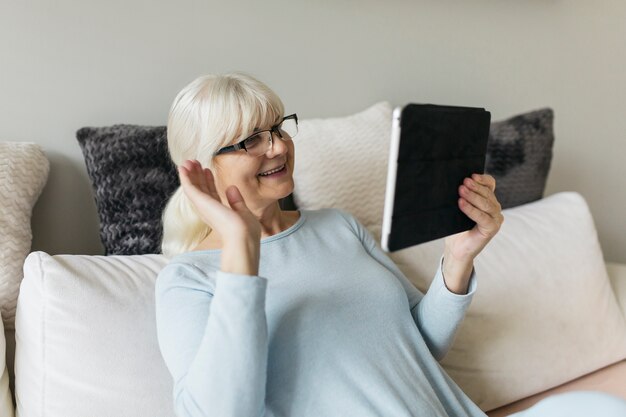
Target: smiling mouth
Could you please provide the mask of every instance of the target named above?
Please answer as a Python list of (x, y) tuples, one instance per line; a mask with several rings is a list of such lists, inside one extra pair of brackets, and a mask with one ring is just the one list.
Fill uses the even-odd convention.
[(258, 174), (258, 176), (267, 176), (280, 172), (284, 170), (286, 166), (285, 164), (271, 170)]

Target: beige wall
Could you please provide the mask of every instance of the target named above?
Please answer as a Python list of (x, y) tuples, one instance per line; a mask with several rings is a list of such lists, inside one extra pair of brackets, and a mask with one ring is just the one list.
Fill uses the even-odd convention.
[(0, 6), (0, 140), (33, 141), (43, 146), (51, 162), (50, 180), (33, 213), (34, 249), (57, 253), (100, 253), (97, 216), (75, 131), (80, 127), (127, 123), (162, 125), (175, 92), (196, 76), (204, 73), (241, 70), (252, 73), (272, 86), (283, 98), (289, 111), (297, 111), (302, 118), (350, 114), (382, 99), (401, 105), (409, 101), (481, 106), (491, 110), (493, 120), (545, 106), (554, 108), (556, 136), (555, 152), (547, 194), (571, 189), (582, 193), (591, 205), (607, 260), (626, 262), (626, 133), (626, 1), (612, 0), (592, 2), (581, 0), (479, 0), (305, 1), (291, 0), (179, 1), (115, 0), (95, 2), (74, 0), (44, 1), (1, 1)]

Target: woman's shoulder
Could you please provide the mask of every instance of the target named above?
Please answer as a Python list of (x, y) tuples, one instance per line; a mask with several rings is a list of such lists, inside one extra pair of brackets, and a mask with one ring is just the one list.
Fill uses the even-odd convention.
[(307, 210), (306, 214), (312, 226), (317, 227), (346, 228), (355, 234), (359, 235), (360, 223), (350, 212), (337, 208), (321, 208), (323, 209), (311, 210)]
[(308, 220), (328, 222), (329, 221), (341, 221), (353, 217), (351, 214), (344, 210), (336, 208), (319, 208), (321, 209), (309, 210), (300, 210), (304, 213)]
[(306, 213), (308, 217), (309, 216), (348, 216), (353, 217), (353, 215), (347, 211), (343, 209), (339, 208), (330, 208), (308, 209), (301, 209), (301, 211)]
[(204, 251), (193, 251), (175, 255), (169, 259), (168, 263), (161, 269), (157, 277), (156, 284), (158, 288), (162, 288), (174, 286), (181, 286), (193, 288), (201, 288), (206, 289), (215, 287), (215, 277), (219, 263), (215, 264), (211, 256)]

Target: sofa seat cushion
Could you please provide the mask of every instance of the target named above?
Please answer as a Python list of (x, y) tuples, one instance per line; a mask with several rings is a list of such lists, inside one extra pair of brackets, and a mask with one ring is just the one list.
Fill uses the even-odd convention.
[(542, 392), (488, 412), (487, 413), (489, 417), (506, 417), (513, 413), (521, 411), (529, 408), (541, 400), (550, 396), (561, 393), (575, 391), (600, 391), (615, 395), (626, 399), (626, 359), (571, 381), (554, 388)]
[(157, 274), (167, 262), (163, 255), (109, 256), (63, 255), (51, 256), (43, 252), (32, 252), (24, 263), (24, 275), (17, 304), (16, 327), (16, 353), (15, 360), (17, 413), (22, 416), (77, 417), (133, 416), (174, 417), (171, 377), (160, 354), (156, 333), (154, 302), (154, 285)]
[[(498, 233), (475, 261), (478, 284), (476, 294), (448, 355), (443, 359), (442, 364), (449, 374), (482, 409), (490, 410), (549, 389), (626, 358), (626, 322), (611, 286), (591, 213), (584, 199), (576, 192), (554, 194), (538, 201), (504, 210), (505, 221)], [(427, 290), (445, 243), (442, 239), (392, 253), (391, 257), (412, 282), (423, 291)]]

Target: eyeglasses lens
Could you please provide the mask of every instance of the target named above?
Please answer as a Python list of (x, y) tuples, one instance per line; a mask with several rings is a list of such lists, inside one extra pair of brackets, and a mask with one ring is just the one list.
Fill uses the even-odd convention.
[[(272, 134), (276, 135), (276, 133), (272, 131), (262, 131), (257, 134), (246, 139), (244, 143), (246, 151), (253, 156), (259, 156), (265, 154), (270, 149), (272, 137), (271, 136)], [(277, 129), (283, 137), (279, 139), (286, 141), (291, 140), (298, 132), (297, 122), (293, 119), (285, 119)], [(274, 141), (279, 135), (273, 137)]]
[(246, 139), (244, 143), (246, 151), (251, 155), (258, 156), (263, 154), (268, 151), (270, 144), (270, 136), (271, 132), (267, 131), (264, 131), (257, 134)]
[[(284, 119), (279, 129), (281, 132), (281, 134), (285, 133), (291, 138), (293, 138), (298, 133), (298, 129), (296, 121), (293, 119)], [(283, 139), (289, 140), (287, 138), (283, 137)]]

